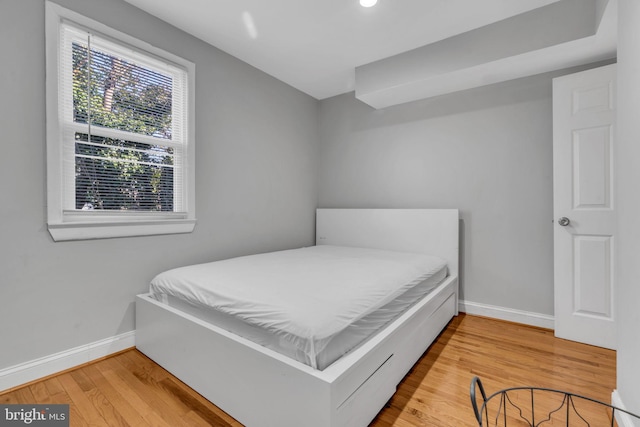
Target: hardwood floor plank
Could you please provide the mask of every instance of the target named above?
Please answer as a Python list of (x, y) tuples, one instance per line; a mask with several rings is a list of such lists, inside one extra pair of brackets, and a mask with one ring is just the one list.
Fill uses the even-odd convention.
[(236, 427), (243, 426), (223, 411), (213, 405), (207, 400), (195, 391), (176, 378), (163, 368), (141, 353), (136, 351), (122, 354), (132, 362), (143, 369), (153, 378), (168, 392), (175, 396), (202, 418), (209, 421), (210, 425), (228, 425)]
[(96, 415), (108, 425), (114, 427), (128, 427), (131, 425), (122, 416), (105, 395), (102, 389), (98, 388), (94, 381), (89, 377), (88, 373), (90, 366), (87, 366), (87, 369), (79, 369), (68, 373), (73, 379), (77, 385), (84, 393), (87, 399), (93, 406), (97, 413)]
[(207, 421), (200, 417), (196, 412), (190, 411), (182, 417), (185, 425), (196, 427), (201, 426), (199, 427), (220, 426), (226, 426), (226, 424), (213, 424)]
[(130, 424), (111, 403), (107, 397), (100, 390), (96, 388), (86, 392), (86, 395), (98, 412), (103, 420), (110, 426), (115, 427), (121, 426), (122, 427), (129, 427)]
[(147, 424), (140, 414), (137, 409), (132, 406), (119, 391), (114, 388), (111, 384), (98, 370), (95, 366), (89, 365), (83, 370), (86, 374), (96, 386), (104, 395), (113, 406), (118, 413), (121, 414), (122, 418), (126, 419), (128, 424), (132, 426), (143, 426)]
[(188, 408), (186, 408), (177, 400), (172, 400), (170, 396), (166, 396), (164, 392), (158, 387), (144, 378), (141, 380), (140, 375), (130, 371), (115, 359), (106, 359), (104, 365), (112, 369), (120, 381), (113, 378), (109, 379), (120, 383), (122, 387), (129, 387), (134, 393), (138, 395), (139, 400), (146, 402), (159, 417), (167, 424), (171, 426), (177, 426), (182, 425), (181, 417), (188, 412)]
[(155, 381), (159, 382), (173, 376), (169, 372), (138, 351), (133, 352), (129, 352), (122, 355), (122, 358), (126, 358), (129, 362), (140, 367), (140, 368), (145, 370)]
[(88, 423), (79, 412), (77, 407), (70, 398), (60, 382), (59, 378), (62, 374), (57, 375), (59, 376), (52, 377), (50, 376), (46, 378), (39, 383), (30, 383), (29, 387), (33, 387), (39, 384), (43, 384), (47, 393), (47, 396), (36, 397), (36, 401), (30, 403), (38, 403), (69, 404), (69, 410), (70, 426), (74, 427), (79, 426), (86, 426)]
[[(150, 425), (167, 427), (172, 425), (165, 421), (152, 405), (153, 401), (148, 403), (135, 391), (133, 387), (124, 380), (105, 363), (95, 364), (95, 367), (105, 379), (112, 388), (118, 391), (127, 402), (136, 410), (140, 417)], [(134, 425), (135, 421), (130, 424)]]
[(16, 389), (15, 396), (17, 400), (17, 403), (23, 404), (27, 404), (31, 403), (35, 401), (35, 397), (31, 391), (28, 387), (24, 387), (17, 390)]
[[(508, 387), (525, 386), (544, 387), (569, 391), (609, 403), (616, 378), (616, 357), (613, 351), (554, 338), (552, 331), (480, 317), (460, 315), (451, 322), (398, 386), (395, 394), (372, 423), (372, 427), (477, 427), (469, 399), (469, 387), (473, 376), (480, 376), (488, 394)], [(238, 422), (141, 353), (133, 349), (65, 373), (0, 394), (0, 403), (70, 403), (71, 426), (96, 425), (118, 425), (170, 427), (193, 426), (242, 427)], [(599, 417), (590, 425), (599, 425), (611, 417), (600, 407), (587, 407), (579, 403), (580, 410), (590, 417)], [(536, 410), (558, 404), (555, 397), (545, 395), (536, 397)], [(525, 405), (531, 400), (525, 395), (517, 395), (513, 401)]]
[(91, 391), (96, 387), (94, 383), (88, 378), (84, 370), (76, 370), (69, 372), (69, 374), (80, 388), (85, 392)]
[(144, 388), (147, 398), (156, 399), (157, 402), (161, 402), (167, 408), (167, 412), (170, 411), (178, 416), (182, 416), (189, 412), (191, 409), (178, 399), (173, 396), (147, 370), (143, 369), (140, 364), (132, 363), (127, 357), (119, 357), (112, 360), (123, 368), (119, 372), (123, 375), (133, 375)]
[(96, 410), (89, 399), (85, 394), (79, 384), (74, 379), (70, 373), (66, 373), (59, 376), (58, 378), (62, 386), (71, 400), (71, 402), (86, 422), (93, 426), (107, 427), (108, 425)]
[(53, 403), (49, 401), (49, 393), (44, 382), (40, 382), (32, 384), (28, 387), (32, 393), (36, 402), (47, 403)]
[(226, 413), (223, 418), (208, 408), (211, 406), (207, 403), (202, 403), (185, 389), (184, 385), (178, 385), (173, 379), (168, 378), (162, 381), (163, 388), (180, 401), (187, 407), (191, 408), (191, 412), (195, 413), (202, 419), (207, 421), (211, 425), (229, 425), (232, 420)]
[(6, 393), (1, 395), (0, 396), (0, 404), (19, 404), (18, 400), (15, 394), (16, 393)]
[(50, 377), (42, 381), (44, 385), (49, 396), (54, 396), (60, 394), (65, 393), (64, 389), (60, 383), (57, 377)]

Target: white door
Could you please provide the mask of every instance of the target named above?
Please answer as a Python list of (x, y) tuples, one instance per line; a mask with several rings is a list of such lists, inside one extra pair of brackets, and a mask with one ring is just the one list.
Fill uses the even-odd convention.
[(616, 349), (614, 249), (615, 208), (614, 191), (614, 163), (615, 125), (616, 65), (607, 66), (554, 79), (553, 84), (554, 262), (555, 308), (555, 334), (559, 337), (612, 349)]

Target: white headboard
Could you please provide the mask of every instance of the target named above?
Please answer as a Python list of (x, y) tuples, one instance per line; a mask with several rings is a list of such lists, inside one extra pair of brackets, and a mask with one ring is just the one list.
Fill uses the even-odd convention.
[(459, 216), (457, 209), (317, 209), (316, 220), (316, 245), (330, 245), (364, 247), (431, 254), (447, 260), (450, 275), (458, 274)]

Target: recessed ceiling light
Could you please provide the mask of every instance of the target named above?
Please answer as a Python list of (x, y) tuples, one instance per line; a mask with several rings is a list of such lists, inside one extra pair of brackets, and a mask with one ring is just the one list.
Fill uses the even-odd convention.
[(374, 6), (377, 2), (377, 0), (360, 0), (360, 5), (364, 7), (370, 7)]

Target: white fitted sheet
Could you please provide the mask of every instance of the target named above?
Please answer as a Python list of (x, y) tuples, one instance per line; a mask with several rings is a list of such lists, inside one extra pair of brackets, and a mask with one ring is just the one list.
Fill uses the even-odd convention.
[(315, 368), (323, 369), (401, 313), (436, 286), (447, 274), (446, 261), (429, 255), (369, 249), (322, 245), (311, 247), (242, 257), (174, 269), (160, 274), (151, 281), (150, 291), (155, 298)]

